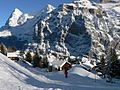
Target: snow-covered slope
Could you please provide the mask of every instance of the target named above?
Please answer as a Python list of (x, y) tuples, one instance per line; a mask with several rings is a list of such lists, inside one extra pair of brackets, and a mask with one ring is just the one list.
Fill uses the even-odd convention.
[(7, 30), (3, 30), (5, 31), (0, 32), (0, 37), (6, 37), (11, 36), (11, 32)]
[(96, 75), (83, 69), (82, 67), (78, 65), (79, 66), (73, 66), (73, 67), (68, 73), (68, 78), (65, 78), (63, 73), (62, 71), (58, 72), (53, 72), (49, 73), (47, 72), (43, 69), (35, 68), (31, 67), (28, 65), (22, 62), (18, 62), (19, 64), (16, 63), (12, 61), (5, 56), (0, 53), (0, 90), (81, 90), (79, 89), (86, 90), (118, 90), (120, 89), (119, 84), (120, 82), (117, 81), (115, 84), (108, 84), (103, 80), (102, 80)]

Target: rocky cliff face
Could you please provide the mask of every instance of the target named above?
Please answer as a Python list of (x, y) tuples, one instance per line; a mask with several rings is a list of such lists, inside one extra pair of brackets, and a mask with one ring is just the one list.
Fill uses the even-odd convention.
[(115, 43), (120, 39), (120, 36), (119, 25), (116, 24), (116, 20), (119, 20), (119, 12), (116, 12), (114, 7), (116, 7), (116, 2), (112, 7), (113, 9), (111, 10), (110, 8), (106, 8), (106, 5), (110, 5), (108, 4), (93, 4), (88, 0), (76, 0), (72, 3), (66, 4), (62, 4), (57, 8), (51, 12), (46, 15), (45, 17), (40, 19), (35, 26), (34, 33), (34, 37), (36, 41), (38, 44), (38, 48), (40, 51), (47, 52), (48, 49), (57, 53), (68, 56), (82, 57), (88, 55), (92, 58), (100, 59), (101, 54), (102, 55), (106, 55), (106, 51), (110, 46), (114, 47)]

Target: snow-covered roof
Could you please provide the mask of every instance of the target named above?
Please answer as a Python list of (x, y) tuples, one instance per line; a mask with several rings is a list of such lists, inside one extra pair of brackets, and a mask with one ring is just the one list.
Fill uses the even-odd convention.
[(59, 66), (61, 67), (66, 63), (71, 64), (67, 61), (65, 61)]
[(62, 60), (55, 60), (52, 62), (49, 63), (56, 68), (61, 67), (66, 63), (67, 63), (71, 64), (69, 62)]
[(67, 59), (62, 60), (64, 59), (59, 59), (54, 56), (55, 55), (50, 54), (48, 55), (47, 56), (47, 60), (48, 58), (49, 65), (55, 67), (55, 68), (62, 67), (66, 62), (69, 63), (69, 62), (65, 60)]
[(7, 55), (7, 57), (18, 57), (18, 53), (14, 52), (8, 52)]

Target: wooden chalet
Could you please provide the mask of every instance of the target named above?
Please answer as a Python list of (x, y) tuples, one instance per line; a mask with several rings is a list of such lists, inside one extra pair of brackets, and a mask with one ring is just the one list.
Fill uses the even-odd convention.
[(67, 61), (59, 60), (54, 60), (53, 62), (49, 62), (49, 68), (50, 66), (49, 70), (50, 69), (49, 71), (56, 70), (61, 71), (67, 69), (69, 70), (72, 66), (70, 65), (72, 64)]
[(15, 52), (8, 52), (7, 55), (7, 57), (14, 61), (18, 61), (19, 59), (19, 55)]

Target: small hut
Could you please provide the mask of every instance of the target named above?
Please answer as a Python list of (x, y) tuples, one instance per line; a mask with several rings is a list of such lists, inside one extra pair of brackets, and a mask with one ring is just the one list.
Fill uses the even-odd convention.
[(7, 57), (14, 61), (18, 61), (19, 60), (19, 56), (18, 53), (14, 52), (8, 52), (7, 55)]
[(55, 60), (52, 62), (50, 62), (50, 64), (53, 70), (58, 70), (59, 71), (63, 70), (67, 68), (69, 70), (72, 66), (70, 65), (72, 64), (67, 61), (59, 60)]

